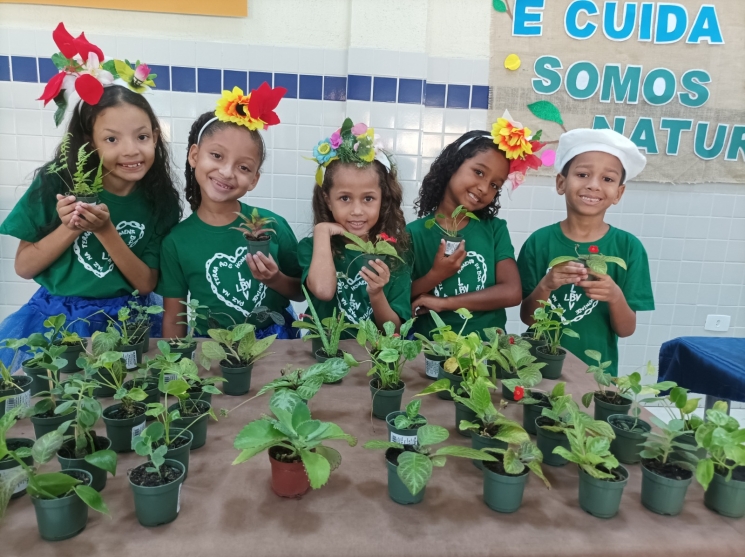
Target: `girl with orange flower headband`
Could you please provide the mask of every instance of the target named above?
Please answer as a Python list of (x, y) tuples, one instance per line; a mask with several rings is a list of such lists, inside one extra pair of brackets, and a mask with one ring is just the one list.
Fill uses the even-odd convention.
[(460, 330), (464, 319), (454, 311), (463, 307), (473, 313), (463, 333), (477, 332), (483, 337), (485, 327), (499, 327), (504, 329), (506, 322), (505, 308), (518, 305), (521, 300), (521, 286), (513, 248), (505, 221), (497, 217), (500, 191), (504, 188), (515, 188), (523, 179), (528, 168), (538, 168), (543, 163), (536, 154), (543, 146), (531, 132), (512, 119), (508, 112), (494, 124), (491, 133), (479, 130), (468, 132), (444, 149), (432, 164), (422, 183), (415, 207), (420, 218), (406, 226), (412, 241), (412, 309), (419, 317), (415, 323), (416, 331), (428, 337), (436, 326), (429, 312), (433, 310), (455, 330)]
[(215, 111), (203, 114), (193, 123), (189, 136), (185, 176), (186, 196), (193, 213), (173, 229), (163, 242), (161, 258), (161, 278), (156, 291), (164, 297), (164, 314), (163, 337), (184, 338), (187, 326), (179, 323), (187, 296), (207, 307), (206, 314), (197, 320), (197, 334), (203, 335), (217, 324), (222, 328), (246, 322), (255, 325), (257, 338), (275, 334), (280, 338), (292, 338), (296, 332), (291, 326), (292, 318), (287, 309), (291, 299), (301, 299), (296, 237), (285, 219), (269, 210), (252, 207), (239, 200), (257, 187), (266, 152), (265, 145), (259, 131), (280, 123), (275, 109), (287, 90), (280, 87), (272, 89), (266, 82), (245, 96), (239, 87), (222, 93)]

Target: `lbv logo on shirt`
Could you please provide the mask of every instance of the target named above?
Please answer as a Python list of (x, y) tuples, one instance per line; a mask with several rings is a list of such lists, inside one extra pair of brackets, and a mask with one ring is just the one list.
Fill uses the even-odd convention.
[(347, 277), (339, 273), (337, 275), (337, 301), (339, 309), (344, 311), (348, 321), (357, 324), (361, 321), (370, 318), (373, 312), (366, 289), (367, 283), (361, 276), (357, 275), (352, 278)]
[(473, 291), (483, 290), (486, 286), (488, 270), (485, 259), (482, 255), (472, 251), (468, 251), (465, 259), (456, 275), (437, 285), (433, 290), (433, 294), (438, 297), (445, 297), (461, 295)]
[(583, 295), (581, 288), (575, 289), (575, 285), (571, 284), (567, 292), (565, 286), (551, 294), (549, 301), (553, 309), (559, 306), (565, 309), (561, 319), (564, 324), (573, 323), (579, 321), (585, 317), (590, 315), (599, 302), (588, 297), (586, 302), (582, 302)]
[(265, 298), (267, 289), (266, 285), (253, 278), (245, 260), (245, 256), (248, 250), (248, 246), (240, 246), (232, 256), (224, 253), (217, 253), (205, 263), (206, 277), (212, 291), (219, 300), (227, 306), (236, 310), (247, 317), (255, 307), (260, 306)]
[[(93, 232), (84, 232), (74, 241), (73, 250), (78, 260), (86, 270), (92, 273), (99, 278), (103, 278), (114, 269), (114, 264), (109, 255)], [(145, 225), (134, 221), (121, 221), (116, 226), (116, 230), (130, 249), (134, 247), (145, 235)]]

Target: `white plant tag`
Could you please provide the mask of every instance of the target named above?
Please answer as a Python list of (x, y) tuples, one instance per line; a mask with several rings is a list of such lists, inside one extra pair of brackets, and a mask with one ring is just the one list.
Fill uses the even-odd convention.
[(5, 400), (5, 413), (8, 413), (15, 408), (19, 407), (23, 407), (27, 408), (30, 407), (31, 394), (29, 390), (25, 392)]
[[(15, 488), (13, 494), (18, 493), (22, 491), (27, 488), (28, 482), (28, 478), (24, 478)], [(10, 469), (0, 470), (0, 479), (4, 479), (4, 476), (8, 476), (16, 471), (15, 467)]]
[(142, 422), (142, 423), (137, 425), (132, 428), (132, 433), (131, 437), (134, 438), (139, 435), (143, 432), (146, 426), (146, 422)]
[(135, 350), (131, 351), (125, 352), (122, 353), (122, 359), (124, 360), (125, 364), (127, 370), (135, 369), (137, 366), (137, 354)]
[(454, 241), (446, 240), (445, 256), (446, 255), (451, 255), (457, 250), (460, 245), (460, 241)]
[(390, 435), (390, 441), (393, 442), (399, 443), (403, 445), (415, 445), (417, 442), (417, 435), (410, 436), (406, 436), (391, 432)]
[(180, 511), (181, 503), (181, 495), (183, 484), (182, 482), (179, 486), (177, 504), (177, 515)]
[(174, 374), (165, 374), (164, 377), (164, 383), (166, 384), (171, 381), (176, 379), (178, 375)]
[(439, 374), (439, 367), (441, 362), (433, 360), (427, 359), (425, 357), (425, 374), (429, 377), (433, 378), (437, 378)]

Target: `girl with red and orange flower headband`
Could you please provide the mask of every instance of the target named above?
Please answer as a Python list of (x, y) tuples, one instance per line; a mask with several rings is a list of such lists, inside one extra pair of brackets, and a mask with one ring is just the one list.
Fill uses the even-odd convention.
[[(178, 314), (184, 311), (183, 303), (189, 296), (207, 308), (205, 315), (197, 320), (197, 333), (203, 335), (217, 324), (223, 328), (247, 322), (256, 326), (258, 339), (275, 333), (280, 338), (292, 338), (296, 332), (291, 326), (292, 318), (286, 309), (292, 299), (301, 299), (296, 237), (285, 219), (269, 210), (255, 208), (241, 202), (241, 198), (257, 187), (266, 153), (264, 142), (259, 131), (280, 123), (275, 109), (287, 90), (280, 87), (272, 89), (266, 82), (246, 96), (238, 86), (231, 91), (224, 91), (215, 110), (201, 115), (191, 127), (185, 168), (186, 198), (194, 213), (175, 227), (163, 243), (161, 259), (161, 279), (156, 291), (164, 297), (164, 338), (183, 338), (187, 331)], [(255, 310), (262, 306), (270, 311)]]
[(477, 332), (483, 336), (483, 329), (490, 327), (506, 327), (506, 308), (518, 305), (521, 300), (521, 286), (513, 248), (505, 221), (497, 217), (500, 192), (505, 188), (515, 189), (521, 182), (527, 169), (541, 167), (542, 161), (536, 153), (545, 146), (537, 141), (539, 136), (515, 121), (506, 113), (494, 124), (491, 133), (479, 130), (468, 132), (444, 149), (432, 164), (428, 174), (424, 177), (415, 207), (420, 218), (406, 226), (412, 240), (412, 310), (419, 316), (415, 324), (416, 331), (428, 337), (436, 326), (428, 310), (433, 310), (456, 331), (461, 329), (464, 319), (454, 311), (460, 308), (468, 309), (473, 314), (463, 333)]

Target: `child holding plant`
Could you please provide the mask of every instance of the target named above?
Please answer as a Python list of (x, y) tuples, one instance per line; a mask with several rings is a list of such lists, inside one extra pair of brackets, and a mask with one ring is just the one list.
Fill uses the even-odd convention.
[[(265, 82), (259, 88), (244, 96), (240, 88), (224, 91), (216, 110), (202, 114), (193, 124), (189, 135), (185, 177), (186, 181), (186, 196), (193, 213), (176, 227), (164, 241), (161, 262), (162, 275), (157, 290), (164, 298), (164, 315), (163, 336), (169, 338), (184, 338), (187, 329), (178, 316), (188, 295), (207, 307), (209, 315), (197, 318), (197, 329), (204, 335), (209, 328), (226, 328), (245, 322), (255, 325), (257, 339), (276, 334), (279, 339), (296, 337), (287, 308), (290, 300), (300, 298), (300, 268), (297, 262), (297, 241), (286, 220), (269, 210), (253, 208), (241, 202), (241, 198), (257, 186), (266, 152), (259, 130), (280, 123), (274, 110), (287, 90), (280, 87), (273, 89)], [(268, 253), (250, 253), (244, 233), (247, 220), (255, 233), (269, 239)], [(253, 312), (261, 307), (283, 315), (285, 324), (273, 323), (267, 311)]]
[[(67, 98), (76, 99), (65, 135), (52, 160), (38, 169), (31, 185), (0, 227), (0, 232), (20, 239), (15, 260), (15, 270), (21, 277), (35, 280), (40, 286), (29, 302), (0, 325), (0, 339), (29, 337), (32, 333), (44, 331), (43, 323), (48, 316), (63, 314), (72, 325), (70, 331), (85, 337), (107, 326), (107, 315), (112, 317), (132, 299), (131, 292), (149, 295), (157, 284), (161, 241), (180, 218), (180, 204), (178, 192), (172, 181), (168, 150), (158, 120), (146, 99), (140, 94), (154, 85), (148, 66), (140, 63), (135, 70), (121, 60), (104, 61), (102, 50), (86, 41), (83, 34), (74, 40), (61, 22), (52, 35), (61, 51), (52, 58), (61, 71), (48, 82), (40, 101), (54, 100), (59, 107), (54, 119), (58, 125), (66, 113)], [(97, 194), (97, 203), (77, 198)], [(159, 323), (153, 334), (160, 335)], [(91, 320), (84, 319), (97, 313)]]
[[(453, 311), (463, 307), (474, 313), (463, 334), (478, 332), (483, 337), (483, 329), (490, 327), (504, 328), (506, 323), (506, 309), (520, 303), (520, 280), (506, 222), (498, 217), (500, 191), (505, 186), (515, 188), (523, 179), (528, 168), (538, 168), (542, 161), (534, 154), (544, 146), (532, 138), (528, 129), (513, 121), (507, 111), (494, 125), (491, 133), (479, 130), (468, 132), (446, 147), (433, 163), (423, 181), (416, 204), (419, 219), (406, 227), (412, 238), (413, 265), (412, 308), (419, 317), (414, 325), (418, 333), (428, 335), (436, 327), (428, 311), (436, 311), (445, 323), (459, 331), (463, 320)], [(451, 254), (448, 244), (458, 247)]]
[[(347, 118), (341, 128), (314, 148), (314, 159), (318, 164), (312, 204), (314, 217), (314, 236), (300, 240), (298, 254), (303, 271), (302, 280), (309, 292), (312, 303), (321, 319), (331, 316), (335, 307), (345, 313), (347, 320), (355, 324), (371, 318), (380, 329), (386, 321), (393, 322), (397, 329), (410, 317), (410, 269), (399, 257), (409, 246), (402, 209), (402, 190), (397, 178), (395, 166), (376, 141), (374, 130), (361, 123), (355, 125)], [(372, 256), (366, 263), (365, 252)]]
[(518, 259), (524, 299), (521, 308), (521, 320), (528, 325), (533, 324), (533, 314), (543, 300), (563, 309), (562, 321), (579, 334), (579, 338), (564, 338), (562, 346), (590, 365), (593, 361), (584, 354), (587, 347), (597, 347), (613, 364), (607, 371), (616, 377), (618, 371), (618, 337), (628, 337), (636, 330), (636, 311), (652, 311), (654, 306), (647, 255), (642, 243), (631, 234), (611, 226), (604, 221), (606, 211), (621, 200), (627, 180), (634, 179), (644, 168), (646, 160), (632, 141), (611, 130), (576, 129), (561, 135), (555, 163), (558, 173), (556, 177), (557, 192), (566, 198), (567, 216), (565, 220), (536, 231), (525, 242)]

